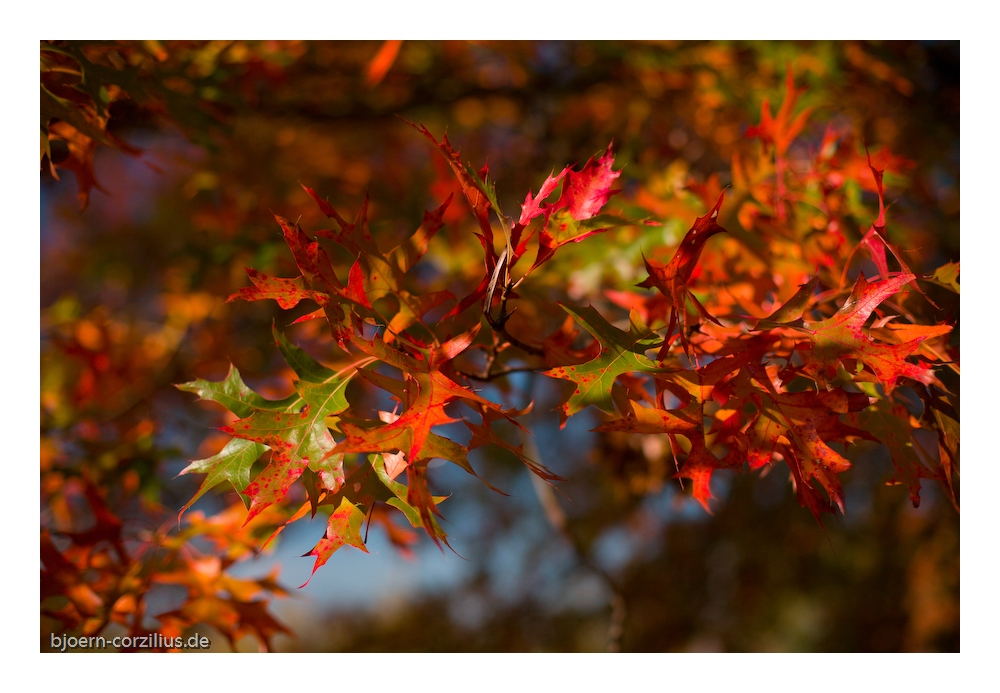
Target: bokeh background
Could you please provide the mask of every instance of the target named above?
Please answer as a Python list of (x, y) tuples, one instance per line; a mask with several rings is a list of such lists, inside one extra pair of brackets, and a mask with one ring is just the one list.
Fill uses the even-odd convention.
[[(258, 390), (284, 395), (291, 387), (269, 329), (297, 318), (268, 303), (225, 303), (247, 281), (244, 266), (282, 277), (295, 274), (272, 211), (316, 230), (326, 224), (299, 184), (315, 189), (348, 215), (369, 195), (374, 229), (407, 230), (455, 188), (441, 158), (397, 115), (447, 135), (475, 166), (487, 161), (509, 211), (554, 168), (585, 160), (613, 140), (623, 190), (651, 177), (729, 180), (732, 156), (750, 145), (743, 133), (758, 121), (763, 98), (780, 104), (788, 69), (807, 90), (802, 102), (816, 109), (798, 147), (817, 147), (828, 123), (901, 158), (890, 214), (920, 272), (959, 259), (959, 42), (216, 42), (73, 44), (96, 61), (133, 65), (143, 90), (109, 95), (108, 133), (129, 146), (97, 146), (92, 171), (41, 167), (42, 528), (55, 531), (93, 520), (81, 495), (86, 480), (101, 482), (109, 508), (120, 518), (127, 552), (175, 518), (201, 479), (177, 475), (190, 460), (218, 452), (223, 414), (172, 387), (195, 378), (221, 379), (232, 362)], [(597, 422), (581, 415), (559, 430), (556, 392), (539, 377), (513, 381), (514, 399), (535, 402), (531, 421), (540, 460), (565, 479), (554, 491), (567, 531), (554, 528), (550, 493), (537, 485), (526, 470), (498, 452), (472, 458), (480, 474), (511, 495), (501, 496), (452, 466), (431, 469), (434, 489), (453, 496), (442, 507), (455, 553), (441, 552), (425, 537), (402, 554), (378, 528), (369, 534), (369, 556), (345, 547), (302, 589), (313, 560), (301, 557), (324, 531), (322, 520), (294, 524), (267, 553), (236, 562), (232, 574), (257, 578), (272, 574), (287, 591), (270, 608), (295, 637), (275, 631), (274, 647), (294, 651), (595, 651), (616, 643), (625, 651), (957, 651), (959, 647), (959, 516), (940, 490), (927, 484), (918, 510), (901, 487), (885, 487), (892, 463), (876, 453), (845, 476), (848, 514), (818, 527), (782, 475), (728, 477), (714, 515), (708, 515), (647, 461), (658, 456), (630, 442), (588, 432)], [(606, 277), (570, 263), (562, 267), (572, 296), (585, 297)], [(177, 608), (178, 592), (162, 584), (149, 591), (146, 618)], [(442, 234), (458, 247), (470, 216), (457, 201)], [(235, 493), (210, 493), (190, 510), (212, 516), (233, 504)], [(66, 144), (46, 155), (59, 165), (77, 154)], [(288, 333), (321, 349), (314, 333), (295, 327)], [(257, 649), (253, 636), (237, 639), (236, 649)], [(42, 647), (55, 622), (42, 616)]]

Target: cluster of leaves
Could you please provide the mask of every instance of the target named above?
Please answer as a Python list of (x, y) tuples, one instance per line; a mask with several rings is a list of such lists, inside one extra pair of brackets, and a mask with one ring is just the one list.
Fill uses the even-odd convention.
[(276, 64), (283, 61), (288, 48), (294, 53), (294, 45), (252, 50), (245, 42), (178, 42), (167, 48), (160, 41), (114, 42), (41, 41), (40, 48), (40, 166), (58, 180), (59, 168), (74, 172), (81, 209), (86, 209), (92, 188), (109, 193), (98, 181), (94, 169), (94, 152), (102, 145), (133, 156), (142, 152), (123, 137), (123, 131), (144, 121), (167, 121), (180, 127), (193, 141), (212, 147), (213, 135), (232, 110), (233, 100), (226, 91), (239, 88), (263, 75), (273, 80)]
[[(51, 353), (43, 353), (41, 470), (42, 526), (40, 541), (41, 574), (40, 589), (42, 623), (50, 632), (67, 631), (87, 636), (104, 634), (109, 626), (133, 635), (149, 633), (155, 615), (159, 632), (180, 636), (188, 629), (211, 625), (234, 646), (247, 634), (266, 645), (275, 633), (288, 632), (268, 611), (269, 599), (286, 594), (272, 575), (257, 579), (236, 578), (227, 571), (236, 562), (257, 555), (275, 517), (263, 517), (248, 525), (243, 516), (227, 511), (207, 518), (203, 512), (192, 513), (182, 532), (176, 532), (175, 505), (159, 497), (155, 471), (170, 451), (156, 449), (156, 424), (141, 403), (169, 367), (187, 327), (211, 308), (213, 302), (177, 295), (171, 316), (157, 333), (138, 335), (120, 319), (99, 311), (80, 316), (78, 304), (68, 299), (57, 303), (45, 316), (50, 341), (73, 360), (60, 361)], [(176, 610), (153, 614), (148, 606), (165, 586), (184, 589), (184, 601)], [(145, 520), (136, 528), (136, 516)]]
[[(519, 411), (484, 398), (473, 385), (528, 371), (571, 383), (559, 407), (563, 424), (592, 405), (604, 414), (598, 432), (658, 437), (669, 442), (678, 480), (688, 481), (692, 496), (709, 511), (713, 477), (719, 471), (786, 469), (800, 503), (821, 523), (823, 513), (846, 510), (840, 476), (851, 468), (848, 451), (867, 440), (887, 445), (896, 473), (889, 483), (904, 485), (917, 506), (923, 479), (938, 480), (957, 507), (958, 401), (940, 374), (959, 371), (949, 323), (928, 323), (918, 317), (937, 307), (924, 287), (958, 292), (958, 264), (946, 265), (927, 278), (913, 272), (888, 234), (883, 172), (906, 164), (883, 150), (870, 157), (849, 135), (829, 127), (819, 149), (806, 155), (792, 147), (809, 118), (790, 74), (776, 115), (765, 100), (759, 123), (745, 134), (760, 141), (754, 158), (733, 157), (731, 190), (722, 190), (717, 177), (688, 185), (683, 200), (647, 185), (631, 203), (657, 221), (614, 214), (614, 156), (612, 146), (576, 170), (569, 165), (527, 194), (517, 220), (504, 214), (487, 168), (468, 167), (446, 136), (439, 140), (424, 126), (414, 126), (445, 159), (472, 214), (484, 257), (474, 284), (461, 299), (447, 288), (421, 293), (413, 271), (442, 225), (451, 197), (425, 215), (422, 226), (402, 240), (373, 237), (365, 203), (351, 223), (309, 187), (304, 189), (336, 227), (307, 235), (298, 224), (276, 216), (300, 275), (274, 278), (248, 267), (251, 283), (229, 299), (274, 300), (285, 310), (306, 300), (320, 307), (295, 321), (324, 320), (341, 355), (334, 367), (323, 366), (275, 330), (276, 345), (297, 376), (294, 395), (269, 401), (246, 386), (234, 367), (223, 382), (194, 381), (180, 387), (223, 405), (238, 418), (221, 430), (234, 437), (216, 456), (192, 463), (185, 471), (208, 475), (194, 500), (215, 485), (229, 480), (248, 504), (247, 523), (282, 502), (296, 482), (303, 485), (307, 501), (288, 520), (329, 511), (328, 529), (312, 551), (314, 571), (345, 543), (363, 550), (362, 525), (393, 507), (438, 542), (448, 543), (428, 480), (428, 462), (441, 458), (475, 475), (467, 453), (489, 443), (510, 451), (547, 482), (558, 479), (524, 451)], [(545, 325), (545, 293), (532, 288), (561, 248), (616, 228), (647, 228), (682, 209), (700, 206), (701, 213), (676, 247), (649, 247), (643, 291), (605, 291), (606, 307), (562, 304), (566, 321)], [(853, 233), (859, 188), (877, 195), (878, 214), (864, 233)], [(395, 401), (394, 410), (372, 409), (365, 397), (347, 398), (347, 382), (356, 376), (365, 392), (384, 391)], [(473, 433), (464, 445), (431, 429), (460, 421)], [(532, 247), (535, 260), (519, 274), (517, 268)], [(624, 320), (608, 319), (615, 306), (630, 311)], [(251, 481), (251, 469), (265, 452), (266, 461)], [(583, 345), (579, 327), (594, 338)]]
[(124, 521), (110, 510), (95, 484), (82, 479), (71, 479), (53, 508), (60, 525), (75, 526), (73, 501), (81, 501), (92, 516), (89, 528), (81, 531), (42, 531), (40, 557), (44, 566), (41, 572), (42, 617), (60, 630), (78, 632), (86, 636), (103, 634), (106, 627), (113, 624), (133, 636), (148, 633), (147, 614), (148, 595), (158, 587), (169, 586), (183, 589), (183, 599), (179, 608), (156, 614), (158, 632), (169, 638), (183, 636), (193, 627), (210, 625), (226, 638), (232, 648), (247, 634), (267, 646), (275, 634), (290, 632), (268, 612), (268, 601), (287, 592), (278, 584), (276, 572), (261, 578), (236, 578), (225, 571), (235, 563), (258, 553), (262, 522), (251, 523), (230, 511), (206, 518), (202, 512), (193, 513), (183, 531), (173, 532), (173, 522), (128, 541), (123, 533)]
[[(890, 394), (865, 380), (852, 385), (836, 365), (833, 388), (891, 401), (835, 417), (888, 443), (823, 441), (858, 468), (843, 478), (854, 525), (881, 533), (852, 503), (851, 490), (883, 473), (893, 448), (904, 469), (957, 470), (958, 265), (932, 270), (957, 252), (957, 106), (957, 46), (860, 42), (809, 44), (702, 42), (288, 42), (282, 41), (42, 42), (43, 209), (41, 498), (44, 574), (42, 640), (52, 631), (146, 630), (211, 624), (235, 640), (247, 632), (267, 645), (264, 600), (283, 593), (262, 579), (254, 590), (228, 591), (230, 561), (219, 563), (218, 579), (203, 582), (208, 556), (228, 554), (226, 532), (213, 533), (202, 512), (227, 521), (232, 537), (247, 515), (236, 493), (207, 493), (183, 518), (183, 544), (173, 543), (177, 512), (197, 485), (171, 480), (187, 459), (204, 456), (205, 490), (222, 477), (244, 491), (275, 456), (270, 444), (236, 437), (257, 462), (215, 465), (228, 433), (214, 432), (191, 454), (204, 423), (169, 383), (224, 374), (230, 360), (283, 415), (289, 389), (271, 390), (277, 353), (266, 328), (278, 311), (266, 303), (224, 303), (247, 265), (273, 277), (290, 276), (288, 254), (262, 210), (295, 211), (306, 230), (324, 227), (298, 179), (324, 191), (338, 210), (353, 208), (368, 189), (376, 248), (398, 247), (424, 208), (454, 195), (420, 263), (404, 276), (408, 300), (369, 298), (380, 319), (362, 316), (361, 338), (400, 346), (394, 332), (434, 345), (418, 323), (406, 323), (414, 306), (442, 344), (474, 328), (476, 309), (490, 293), (490, 310), (471, 346), (442, 370), (484, 398), (524, 409), (528, 387), (536, 403), (533, 414), (507, 413), (536, 432), (565, 379), (531, 375), (554, 369), (586, 369), (602, 350), (585, 325), (600, 326), (586, 305), (622, 331), (655, 333), (635, 343), (658, 368), (696, 372), (712, 364), (720, 341), (773, 328), (764, 322), (813, 278), (817, 285), (800, 321), (776, 315), (784, 341), (763, 355), (786, 354), (790, 343), (808, 346), (802, 327), (835, 316), (862, 270), (871, 285), (909, 272), (917, 277), (873, 310), (861, 332), (883, 346), (930, 333), (906, 364), (928, 366), (950, 392), (903, 374)], [(574, 498), (568, 529), (584, 537), (577, 552), (584, 558), (613, 527), (633, 532), (646, 501), (691, 454), (687, 434), (604, 430), (586, 468), (561, 461), (562, 493)], [(537, 214), (510, 247), (495, 202), (515, 209), (514, 191), (538, 190), (550, 165), (602, 148), (589, 166), (599, 165), (612, 136), (616, 195), (592, 219), (576, 219), (568, 212), (532, 195)], [(609, 424), (636, 408), (688, 408), (666, 390), (655, 405), (657, 372), (642, 364), (609, 373), (573, 414), (575, 428)], [(484, 253), (484, 231), (447, 156), (432, 156), (395, 112), (449, 135), (474, 162), (486, 154), (507, 195), (496, 195), (485, 174), (466, 172), (486, 189), (495, 247)], [(315, 464), (238, 534), (248, 559), (282, 526), (324, 496), (323, 464)], [(491, 482), (501, 486), (494, 460), (516, 454), (523, 433), (504, 416), (476, 434), (484, 415), (431, 431), (467, 449), (494, 442), (492, 455), (476, 450), (464, 456)], [(325, 319), (281, 330), (345, 378), (356, 368), (399, 379), (399, 368), (383, 365), (347, 342), (351, 355), (334, 356)], [(394, 522), (405, 499), (376, 482), (371, 502), (346, 515), (366, 540), (365, 517), (405, 551), (419, 536)], [(346, 425), (390, 423), (399, 410), (362, 374), (344, 387)], [(719, 179), (729, 184), (715, 222), (729, 232), (712, 235), (685, 282), (680, 260), (667, 270), (687, 228), (713, 210), (722, 192)], [(723, 460), (740, 439), (714, 427), (742, 397), (726, 390), (726, 377), (703, 403), (705, 444)], [(774, 81), (787, 60), (810, 89), (783, 115), (766, 108), (750, 140), (741, 136), (763, 93), (782, 101)], [(53, 174), (73, 169), (83, 203), (97, 179), (126, 205), (97, 203), (78, 216)], [(878, 185), (854, 130), (873, 142), (872, 164), (884, 170), (889, 239), (912, 252), (882, 246), (869, 223), (877, 217)], [(515, 502), (484, 490), (441, 506), (452, 521), (479, 499), (497, 506), (495, 533)], [(302, 451), (345, 441), (340, 414), (329, 415), (326, 430), (304, 429)], [(362, 255), (321, 238), (337, 277), (350, 286), (350, 268)], [(758, 390), (744, 407), (742, 425), (757, 411), (802, 414)], [(923, 510), (906, 518), (938, 518), (941, 531), (957, 524), (925, 489)], [(185, 600), (165, 607), (156, 572), (188, 587)], [(820, 390), (804, 371), (778, 389), (780, 394)], [(704, 524), (722, 524), (753, 473), (726, 493), (725, 511)], [(142, 158), (99, 155), (94, 175), (93, 147), (131, 153), (135, 144), (149, 150)], [(347, 452), (344, 472), (373, 468), (363, 452)], [(154, 162), (164, 168), (146, 197), (143, 167)], [(834, 347), (817, 349), (816, 372), (837, 361)], [(823, 134), (801, 111), (822, 114), (836, 129)], [(559, 246), (560, 237), (611, 228), (615, 231)], [(713, 472), (708, 490), (725, 490), (729, 469)], [(769, 469), (786, 473), (781, 435)], [(440, 524), (467, 548), (465, 525)], [(173, 124), (208, 150), (199, 151), (173, 135)], [(293, 317), (322, 303), (306, 292)], [(896, 508), (904, 493), (886, 492), (876, 501)], [(448, 419), (469, 411), (457, 402), (444, 405)], [(845, 365), (875, 373), (879, 359)], [(249, 599), (238, 620), (228, 598)], [(89, 591), (95, 594), (81, 612), (72, 598)], [(312, 381), (299, 375), (300, 410)], [(247, 413), (221, 414), (233, 429)], [(566, 177), (551, 175), (553, 199)], [(647, 217), (664, 224), (616, 225)], [(794, 368), (809, 349), (790, 350)], [(331, 501), (316, 510), (329, 514), (342, 506)], [(551, 249), (526, 278), (520, 272)], [(623, 309), (640, 314), (634, 330)], [(753, 492), (777, 488), (772, 477)], [(432, 467), (430, 488), (444, 481)], [(397, 491), (408, 493), (400, 470)]]

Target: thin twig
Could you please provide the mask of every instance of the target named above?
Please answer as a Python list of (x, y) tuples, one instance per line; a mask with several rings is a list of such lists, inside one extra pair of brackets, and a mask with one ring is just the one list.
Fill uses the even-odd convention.
[(487, 373), (486, 375), (482, 376), (456, 369), (457, 374), (468, 378), (484, 382), (493, 380), (497, 378), (503, 377), (513, 373), (526, 372), (537, 372), (537, 368), (527, 367), (521, 368), (513, 368), (494, 373)]
[[(620, 652), (625, 620), (627, 615), (627, 609), (623, 591), (615, 578), (591, 559), (579, 541), (569, 529), (566, 516), (558, 502), (551, 486), (532, 473), (532, 483), (549, 523), (569, 544), (581, 564), (599, 577), (606, 585), (611, 593), (609, 600), (611, 608), (609, 620), (607, 651), (612, 652)], [(540, 461), (539, 451), (531, 436), (525, 434), (523, 443), (527, 453), (536, 461)]]

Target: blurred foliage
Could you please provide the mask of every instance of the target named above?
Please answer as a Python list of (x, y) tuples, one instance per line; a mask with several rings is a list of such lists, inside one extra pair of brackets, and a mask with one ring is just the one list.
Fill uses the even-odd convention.
[[(239, 581), (226, 570), (251, 557), (296, 508), (273, 510), (239, 531), (244, 506), (235, 493), (208, 495), (178, 523), (176, 511), (194, 492), (193, 480), (173, 478), (189, 458), (216, 453), (222, 438), (211, 434), (197, 449), (208, 422), (229, 423), (174, 390), (172, 383), (225, 376), (230, 360), (264, 395), (288, 395), (289, 370), (279, 360), (267, 324), (294, 318), (265, 303), (225, 303), (246, 281), (244, 266), (281, 277), (295, 274), (271, 210), (317, 230), (327, 223), (298, 183), (320, 190), (338, 210), (356, 211), (367, 194), (375, 236), (398, 237), (457, 188), (447, 167), (397, 115), (449, 136), (471, 163), (487, 161), (504, 209), (514, 209), (557, 164), (584, 160), (614, 141), (623, 209), (666, 221), (655, 243), (673, 248), (702, 204), (700, 190), (738, 184), (731, 162), (751, 160), (759, 145), (744, 134), (760, 121), (762, 103), (781, 104), (787, 70), (806, 88), (800, 102), (813, 116), (787, 155), (792, 162), (820, 150), (829, 123), (861, 163), (864, 143), (885, 158), (893, 238), (918, 274), (959, 259), (958, 43), (892, 42), (361, 42), (231, 41), (59, 42), (42, 42), (42, 331), (41, 358), (42, 648), (51, 632), (188, 632), (208, 624), (237, 648), (248, 634), (263, 647), (286, 628), (263, 605), (286, 591), (272, 577)], [(958, 516), (942, 493), (930, 492), (916, 512), (901, 489), (877, 487), (890, 474), (887, 460), (850, 481), (847, 504), (865, 508), (823, 531), (797, 504), (784, 479), (735, 478), (715, 516), (685, 514), (660, 450), (603, 434), (577, 466), (556, 464), (571, 547), (556, 532), (523, 533), (507, 498), (478, 487), (465, 488), (448, 515), (454, 524), (478, 506), (489, 519), (476, 535), (455, 534), (476, 576), (453, 593), (393, 606), (391, 614), (359, 610), (293, 625), (299, 649), (394, 650), (600, 650), (622, 612), (621, 648), (628, 650), (958, 650)], [(601, 289), (627, 289), (644, 277), (640, 256), (655, 242), (627, 228), (611, 243), (567, 245), (553, 262), (566, 282), (530, 288), (550, 298), (602, 299)], [(464, 277), (452, 290), (463, 296), (482, 269), (468, 208), (456, 202), (428, 256), (438, 270), (424, 278)], [(874, 185), (847, 188), (842, 231), (854, 247), (873, 215)], [(516, 538), (530, 557), (516, 587), (489, 578), (501, 548)], [(481, 475), (497, 485), (519, 478), (506, 459), (494, 454), (476, 463)], [(317, 320), (295, 327), (295, 339), (322, 359), (326, 346)], [(958, 297), (930, 286), (929, 296), (958, 319)], [(518, 391), (539, 411), (556, 404), (549, 390)], [(609, 536), (631, 548), (622, 561), (601, 561)], [(609, 583), (624, 597), (620, 615), (609, 614)], [(560, 589), (579, 583), (582, 598), (557, 599)], [(552, 555), (564, 557), (553, 574), (539, 575)], [(517, 506), (545, 526), (540, 505)], [(948, 344), (957, 361), (959, 323)], [(958, 376), (946, 380), (957, 406)]]

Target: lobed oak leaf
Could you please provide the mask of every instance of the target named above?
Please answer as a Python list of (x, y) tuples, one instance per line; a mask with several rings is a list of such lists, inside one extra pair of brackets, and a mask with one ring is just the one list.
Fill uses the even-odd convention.
[(220, 430), (261, 447), (241, 446), (232, 442), (216, 456), (193, 463), (185, 470), (207, 474), (208, 478), (185, 509), (210, 488), (224, 480), (244, 481), (253, 462), (265, 447), (273, 452), (269, 463), (254, 481), (236, 489), (250, 498), (249, 522), (267, 507), (281, 500), (307, 467), (317, 474), (327, 491), (335, 491), (343, 482), (342, 457), (333, 456), (334, 441), (326, 425), (326, 418), (348, 409), (345, 391), (356, 365), (336, 372), (318, 363), (303, 350), (290, 343), (284, 335), (274, 329), (274, 335), (280, 351), (300, 379), (296, 383), (296, 394), (279, 401), (266, 400), (245, 386), (236, 369), (232, 367), (226, 380), (219, 383), (196, 381), (179, 386), (183, 390), (194, 392), (203, 398), (217, 400), (242, 418)]
[(708, 500), (714, 498), (710, 485), (712, 476), (715, 471), (730, 467), (725, 461), (719, 459), (708, 450), (700, 436), (690, 438), (692, 444), (690, 452), (678, 472), (674, 473), (673, 478), (681, 479), (685, 478), (692, 481), (692, 497), (700, 503), (706, 512), (712, 513)]
[(439, 142), (424, 125), (419, 126), (407, 120), (402, 120), (426, 137), (444, 157), (455, 175), (479, 225), (487, 254), (488, 271), (492, 272), (498, 257), (493, 247), (494, 237), (489, 218), (490, 211), (494, 210), (500, 215), (499, 208), (490, 199), (493, 194), (481, 175), (477, 175), (462, 163), (459, 150), (455, 150), (445, 134)]
[(470, 346), (480, 327), (478, 322), (473, 328), (435, 348), (427, 349), (425, 354), (409, 355), (377, 338), (368, 341), (352, 335), (352, 342), (366, 353), (402, 371), (405, 377), (404, 382), (374, 373), (365, 373), (366, 378), (396, 395), (405, 407), (396, 420), (382, 425), (364, 426), (343, 421), (341, 427), (347, 438), (336, 446), (336, 453), (359, 452), (388, 452), (403, 451), (410, 466), (434, 457), (432, 448), (425, 449), (432, 427), (457, 421), (445, 413), (445, 406), (458, 399), (499, 409), (498, 405), (488, 401), (452, 380), (440, 369)]
[[(865, 145), (868, 167), (875, 181), (879, 205), (878, 216), (864, 236), (861, 242), (852, 252), (844, 266), (844, 273), (841, 284), (845, 282), (851, 259), (860, 247), (866, 247), (882, 279), (889, 279), (889, 272), (885, 252), (886, 248), (891, 252), (897, 261), (903, 274), (913, 275), (897, 247), (889, 242), (885, 230), (886, 224), (883, 181), (884, 169), (876, 168), (872, 163), (870, 153)], [(913, 287), (934, 307), (939, 308), (926, 294), (914, 280)]]
[(796, 88), (794, 84), (794, 78), (790, 68), (786, 74), (785, 92), (781, 105), (776, 114), (772, 115), (768, 98), (764, 99), (761, 108), (761, 117), (759, 125), (749, 127), (746, 132), (746, 136), (759, 138), (765, 143), (773, 145), (778, 156), (783, 156), (790, 145), (803, 129), (809, 116), (812, 112), (812, 108), (806, 108), (793, 116), (794, 106), (805, 90)]
[(664, 371), (644, 355), (645, 351), (661, 343), (657, 336), (643, 324), (636, 313), (631, 314), (629, 331), (625, 332), (613, 326), (591, 306), (579, 309), (560, 304), (571, 315), (601, 344), (601, 352), (598, 357), (580, 365), (560, 366), (542, 372), (547, 376), (573, 381), (577, 387), (560, 406), (561, 426), (565, 426), (568, 417), (592, 404), (609, 413), (615, 412), (610, 390), (616, 378), (623, 373), (640, 372), (654, 373)]
[(620, 176), (621, 171), (612, 171), (613, 159), (611, 142), (604, 153), (596, 162), (592, 156), (578, 173), (570, 169), (564, 170), (566, 176), (561, 194), (551, 211), (566, 209), (572, 219), (580, 221), (595, 217), (606, 204), (614, 193), (611, 189), (614, 180)]
[(319, 246), (318, 242), (310, 240), (302, 230), (298, 223), (292, 224), (286, 219), (278, 215), (273, 215), (281, 228), (287, 245), (292, 252), (294, 259), (308, 286), (319, 289), (328, 294), (338, 293), (336, 289), (342, 289), (343, 285), (337, 278), (326, 252)]
[[(541, 464), (524, 452), (524, 443), (514, 445), (496, 433), (492, 426), (495, 422), (506, 420), (518, 427), (523, 432), (527, 432), (522, 425), (513, 419), (513, 415), (527, 414), (527, 410), (520, 411), (510, 410), (505, 411), (479, 405), (474, 405), (481, 415), (482, 421), (478, 424), (466, 420), (462, 421), (473, 434), (467, 449), (472, 450), (488, 444), (492, 444), (507, 450), (512, 453), (538, 477), (546, 481), (554, 481), (561, 480), (560, 476), (554, 474)], [(493, 490), (503, 493), (489, 484), (484, 481)]]
[[(229, 434), (265, 445), (272, 450), (271, 460), (265, 468), (243, 491), (252, 500), (247, 521), (253, 518), (266, 507), (283, 499), (292, 483), (299, 478), (307, 466), (323, 464), (334, 447), (334, 441), (324, 423), (326, 414), (316, 415), (307, 404), (300, 413), (286, 412), (261, 411), (220, 429)], [(338, 478), (342, 483), (343, 475), (342, 470)]]
[[(612, 143), (599, 159), (590, 158), (578, 173), (568, 166), (554, 178), (551, 174), (542, 185), (536, 198), (529, 192), (523, 205), (519, 225), (523, 227), (537, 216), (544, 215), (545, 223), (539, 235), (539, 245), (537, 257), (531, 269), (537, 267), (551, 258), (558, 248), (570, 242), (579, 242), (590, 236), (613, 227), (631, 225), (635, 223), (618, 217), (598, 214), (617, 191), (611, 191), (612, 184), (620, 175), (621, 171), (613, 171)], [(540, 203), (553, 192), (559, 181), (563, 182), (561, 194), (553, 204), (543, 208)]]
[(891, 393), (900, 377), (910, 378), (926, 384), (934, 384), (944, 389), (931, 369), (905, 360), (920, 347), (921, 338), (902, 344), (877, 344), (865, 334), (864, 324), (876, 307), (915, 278), (912, 274), (900, 274), (885, 280), (869, 283), (862, 272), (858, 278), (851, 295), (836, 314), (820, 322), (805, 322), (802, 327), (810, 334), (811, 343), (804, 352), (805, 363), (803, 370), (823, 385), (833, 380), (843, 359), (857, 359), (870, 368), (887, 393)]
[(222, 381), (215, 382), (199, 379), (186, 383), (175, 385), (178, 389), (195, 394), (202, 400), (214, 401), (221, 404), (233, 413), (242, 418), (248, 416), (258, 409), (284, 409), (293, 405), (298, 401), (298, 397), (294, 395), (279, 401), (267, 400), (251, 389), (245, 384), (237, 368), (231, 365), (226, 378)]
[(311, 551), (303, 556), (315, 556), (316, 559), (309, 578), (300, 588), (305, 587), (318, 568), (325, 564), (336, 550), (345, 545), (353, 546), (368, 554), (368, 550), (360, 534), (360, 529), (365, 517), (364, 513), (356, 506), (344, 497), (339, 506), (330, 516), (325, 534)]
[(250, 301), (274, 299), (281, 308), (287, 310), (293, 308), (301, 301), (307, 299), (312, 300), (322, 306), (329, 302), (330, 298), (327, 294), (306, 289), (304, 277), (289, 278), (271, 277), (249, 267), (244, 268), (254, 286), (241, 288), (238, 292), (230, 295), (227, 301), (231, 302), (238, 299)]
[[(356, 258), (357, 270), (353, 265), (349, 274), (349, 286), (341, 295), (361, 307), (370, 309), (369, 300), (376, 300), (386, 295), (394, 294), (402, 290), (404, 272), (394, 265), (379, 248), (369, 230), (367, 215), (369, 201), (366, 196), (353, 223), (349, 223), (342, 219), (328, 203), (321, 204), (321, 208), (329, 216), (333, 216), (340, 228), (338, 232), (325, 229), (316, 232), (317, 236), (332, 240)], [(363, 316), (374, 318), (369, 309)], [(320, 202), (313, 193), (314, 199)]]
[(328, 201), (320, 199), (312, 189), (302, 185), (303, 189), (316, 201), (323, 213), (335, 220), (339, 227), (339, 231), (321, 230), (317, 234), (334, 241), (354, 255), (368, 254), (378, 256), (380, 252), (370, 231), (367, 216), (367, 211), (369, 204), (369, 198), (365, 198), (357, 214), (354, 222), (348, 222), (340, 216)]
[[(316, 241), (310, 241), (298, 224), (291, 224), (283, 217), (275, 215), (276, 220), (282, 229), (285, 240), (305, 281), (307, 288), (329, 295), (343, 295), (343, 285), (337, 277), (326, 253)], [(350, 329), (345, 325), (347, 316), (339, 302), (331, 301), (323, 305), (323, 311), (339, 344), (344, 347)]]
[(189, 508), (210, 489), (225, 481), (230, 482), (236, 491), (241, 492), (250, 484), (250, 471), (253, 464), (267, 449), (265, 445), (244, 439), (234, 438), (217, 454), (209, 458), (193, 461), (180, 472), (178, 476), (190, 473), (199, 473), (207, 475), (196, 493), (178, 512), (178, 521)]
[(686, 298), (690, 296), (696, 308), (707, 319), (718, 324), (718, 320), (710, 315), (688, 288), (689, 283), (705, 243), (711, 236), (727, 231), (716, 223), (724, 197), (724, 191), (714, 205), (705, 215), (696, 219), (695, 223), (685, 236), (670, 262), (664, 266), (655, 265), (644, 259), (650, 277), (638, 285), (646, 288), (657, 287), (668, 300), (671, 306), (670, 318), (665, 341), (658, 358), (663, 361), (668, 351), (674, 329), (680, 318), (679, 335), (686, 354), (688, 350), (687, 332), (689, 328), (686, 304)]
[(903, 404), (895, 404), (887, 400), (878, 400), (874, 405), (862, 411), (852, 414), (849, 419), (850, 423), (872, 434), (872, 437), (888, 447), (896, 474), (887, 484), (903, 484), (907, 486), (913, 506), (918, 508), (920, 501), (921, 478), (936, 479), (943, 482), (946, 488), (950, 487), (945, 471), (940, 464), (933, 464), (931, 457), (926, 451), (922, 451), (913, 433), (922, 428), (911, 423), (911, 416)]
[(713, 386), (721, 376), (722, 369), (712, 374), (702, 369), (698, 371), (679, 371), (656, 376), (658, 390), (668, 391), (679, 398), (680, 408), (667, 410), (656, 407), (634, 406), (628, 400), (620, 407), (623, 416), (599, 426), (594, 430), (646, 434), (669, 434), (676, 460), (681, 456), (675, 436), (682, 435), (690, 442), (690, 450), (673, 478), (692, 480), (692, 496), (710, 513), (709, 501), (712, 497), (710, 485), (712, 475), (716, 470), (738, 468), (744, 463), (748, 446), (743, 435), (735, 428), (740, 416), (735, 415), (726, 421), (718, 437), (720, 441), (726, 439), (730, 444), (729, 452), (720, 460), (706, 446), (704, 425), (705, 415), (704, 404), (710, 396)]
[(572, 166), (567, 166), (558, 175), (554, 176), (550, 174), (541, 186), (537, 195), (533, 198), (532, 193), (528, 191), (525, 201), (522, 205), (522, 210), (518, 223), (525, 226), (533, 219), (545, 213), (546, 210), (542, 208), (541, 203), (553, 193), (556, 187), (566, 174), (572, 170)]
[(812, 511), (816, 519), (820, 521), (819, 513), (830, 509), (812, 485), (813, 480), (825, 491), (830, 501), (844, 513), (843, 491), (837, 475), (850, 469), (850, 462), (828, 444), (834, 442), (846, 442), (853, 438), (872, 438), (869, 433), (841, 422), (840, 415), (865, 409), (871, 401), (866, 395), (837, 389), (828, 391), (787, 393), (778, 392), (768, 375), (758, 366), (749, 366), (755, 381), (765, 389), (759, 396), (760, 403), (758, 416), (748, 431), (748, 460), (754, 469), (769, 463), (774, 452), (781, 451), (792, 473), (800, 503)]

